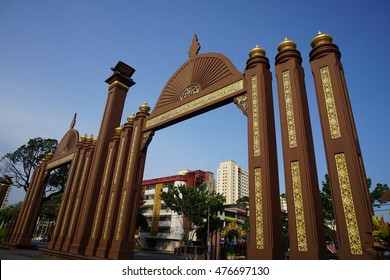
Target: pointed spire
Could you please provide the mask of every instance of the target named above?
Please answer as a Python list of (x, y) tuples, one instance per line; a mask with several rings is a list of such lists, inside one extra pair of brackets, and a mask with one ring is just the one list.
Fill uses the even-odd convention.
[(201, 47), (198, 41), (197, 35), (195, 33), (192, 41), (192, 43), (188, 52), (189, 57), (192, 58), (197, 55)]

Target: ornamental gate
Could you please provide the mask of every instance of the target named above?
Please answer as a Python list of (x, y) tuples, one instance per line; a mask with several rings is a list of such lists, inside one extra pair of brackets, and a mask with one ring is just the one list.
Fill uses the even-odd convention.
[[(37, 220), (34, 205), (39, 202), (46, 175), (51, 166), (72, 161), (60, 211), (51, 240), (48, 247), (48, 252), (74, 258), (133, 259), (135, 223), (148, 145), (156, 131), (232, 102), (247, 116), (248, 138), (250, 228), (247, 251), (247, 259), (284, 259), (281, 237), (281, 217), (274, 113), (270, 65), (264, 49), (257, 47), (250, 51), (245, 70), (242, 74), (224, 55), (216, 53), (199, 54), (200, 46), (195, 35), (189, 51), (189, 58), (172, 76), (164, 88), (152, 112), (146, 103), (141, 105), (138, 114), (128, 117), (126, 125), (119, 126), (127, 91), (134, 83), (131, 78), (135, 70), (121, 61), (112, 69), (113, 73), (106, 81), (109, 85), (107, 102), (97, 141), (84, 137), (69, 144), (61, 145), (52, 158), (47, 158), (37, 167), (19, 219), (8, 239), (9, 243), (17, 245), (29, 245), (31, 221)], [(371, 222), (372, 210), (369, 202), (364, 167), (349, 100), (338, 46), (334, 44), (330, 35), (319, 33), (311, 42), (310, 62), (315, 84), (335, 213), (339, 246), (340, 259), (365, 259), (376, 258), (372, 253)], [(290, 249), (290, 259), (327, 259), (310, 120), (301, 55), (293, 41), (285, 39), (278, 47), (275, 63), (279, 100), (288, 214)]]

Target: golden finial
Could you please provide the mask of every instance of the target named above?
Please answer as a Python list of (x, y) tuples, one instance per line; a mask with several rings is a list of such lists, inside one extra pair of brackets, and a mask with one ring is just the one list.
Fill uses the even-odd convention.
[(333, 42), (333, 38), (328, 34), (325, 34), (320, 31), (319, 31), (317, 35), (311, 42), (312, 49), (320, 45), (332, 43)]
[(92, 140), (92, 141), (94, 144), (97, 143), (98, 138), (96, 137), (95, 136)]
[(135, 119), (135, 115), (133, 112), (133, 114), (127, 117), (127, 121), (130, 123), (133, 123)]
[(151, 108), (149, 107), (151, 106), (148, 106), (147, 102), (144, 102), (139, 108), (139, 109), (141, 112), (145, 112), (145, 113), (149, 112)]
[(281, 42), (278, 46), (278, 52), (281, 52), (287, 50), (296, 50), (296, 46), (297, 46), (295, 42), (291, 40), (286, 37), (285, 37), (284, 41)]
[(92, 142), (93, 138), (93, 134), (90, 134), (90, 136), (87, 136), (86, 139), (87, 142)]
[(82, 141), (86, 141), (87, 137), (87, 133), (84, 134), (84, 135), (80, 137), (81, 142)]
[(120, 126), (116, 128), (115, 129), (116, 134), (120, 134), (122, 132), (123, 128), (124, 127)]
[(252, 49), (249, 53), (249, 57), (252, 58), (258, 56), (262, 56), (263, 58), (266, 54), (265, 50), (257, 45), (256, 46), (256, 47)]

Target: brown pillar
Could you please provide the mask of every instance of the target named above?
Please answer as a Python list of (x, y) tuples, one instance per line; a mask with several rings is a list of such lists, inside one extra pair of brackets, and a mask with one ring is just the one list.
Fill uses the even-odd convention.
[(115, 130), (115, 134), (113, 135), (109, 144), (108, 150), (108, 154), (106, 163), (103, 175), (103, 179), (100, 188), (99, 195), (96, 212), (93, 220), (92, 231), (85, 254), (86, 255), (91, 256), (95, 255), (99, 240), (101, 235), (103, 222), (104, 222), (104, 215), (106, 211), (108, 196), (109, 187), (111, 183), (113, 177), (115, 164), (115, 160), (117, 156), (120, 137), (122, 131), (122, 127), (117, 127)]
[(326, 259), (327, 255), (319, 189), (312, 134), (308, 104), (304, 79), (304, 71), (301, 65), (302, 60), (300, 52), (296, 48), (296, 43), (286, 38), (279, 46), (275, 64), (276, 75), (278, 80), (278, 86), (284, 165), (286, 191), (290, 246), (289, 259)]
[[(26, 212), (28, 208), (27, 204), (31, 203), (31, 199), (33, 192), (34, 194), (33, 188), (28, 188), (27, 192), (24, 199), (20, 212), (18, 215), (15, 223), (7, 238), (7, 242), (12, 244), (17, 241), (16, 240), (20, 232), (23, 221), (25, 218)], [(35, 168), (29, 185), (31, 186), (35, 185), (36, 181), (39, 176), (38, 175), (41, 169), (40, 164), (38, 164)]]
[(38, 168), (37, 174), (33, 184), (28, 187), (31, 188), (31, 193), (29, 197), (24, 206), (26, 208), (23, 214), (16, 238), (14, 242), (17, 246), (31, 246), (31, 241), (32, 235), (42, 202), (48, 177), (48, 172), (45, 170), (48, 158), (44, 158), (41, 162)]
[(281, 215), (278, 174), (274, 113), (272, 91), (272, 78), (268, 59), (265, 55), (264, 49), (257, 47), (250, 51), (245, 73), (247, 86), (248, 112), (248, 146), (249, 176), (250, 220), (251, 228), (250, 241), (248, 247), (248, 259), (283, 259), (283, 254), (281, 228)]
[(315, 82), (317, 97), (326, 155), (337, 229), (339, 244), (340, 259), (370, 259), (374, 257), (372, 250), (373, 242), (372, 237), (367, 233), (372, 231), (372, 224), (371, 219), (373, 212), (369, 199), (367, 182), (360, 148), (348, 94), (342, 66), (340, 59), (341, 54), (338, 47), (333, 43), (330, 35), (320, 33), (311, 41), (310, 63)]
[(102, 233), (100, 238), (98, 247), (96, 252), (96, 256), (104, 258), (107, 258), (111, 243), (114, 237), (115, 229), (115, 222), (117, 218), (119, 206), (121, 199), (120, 187), (123, 183), (124, 177), (126, 170), (126, 161), (130, 148), (130, 144), (132, 136), (133, 129), (133, 125), (135, 118), (135, 114), (127, 118), (127, 123), (125, 124), (120, 136), (119, 152), (116, 160), (113, 179), (110, 185), (110, 189), (108, 195), (108, 200), (107, 209), (104, 216), (104, 221), (102, 227)]
[(150, 131), (143, 133), (143, 130), (145, 126), (145, 119), (148, 115), (150, 108), (146, 103), (140, 106), (140, 112), (137, 113), (134, 123), (132, 138), (130, 146), (130, 153), (127, 161), (125, 177), (122, 187), (120, 190), (121, 196), (120, 205), (115, 227), (115, 233), (108, 256), (109, 259), (133, 259), (134, 239), (137, 211), (138, 210), (142, 184), (142, 180), (146, 156), (147, 147), (154, 132)]
[[(80, 140), (77, 145), (77, 152), (75, 157), (72, 163), (71, 172), (69, 180), (70, 184), (67, 186), (69, 190), (69, 194), (66, 198), (65, 196), (61, 206), (63, 210), (62, 214), (59, 217), (59, 219), (56, 224), (57, 235), (57, 239), (52, 249), (61, 251), (62, 250), (67, 251), (69, 246), (71, 236), (68, 236), (68, 230), (73, 209), (75, 204), (78, 187), (80, 183), (83, 167), (85, 163), (85, 156), (88, 148), (90, 144), (87, 140), (87, 135), (86, 135), (80, 137)], [(67, 246), (64, 245), (67, 240)]]
[(10, 186), (12, 183), (11, 177), (9, 177), (5, 176), (0, 182), (0, 208), (2, 207), (5, 199), (9, 190)]
[(103, 176), (104, 168), (108, 153), (108, 145), (115, 128), (119, 126), (126, 97), (128, 90), (134, 83), (131, 77), (135, 70), (129, 66), (122, 62), (118, 62), (118, 64), (113, 68), (114, 74), (105, 81), (109, 86), (108, 96), (104, 113), (102, 120), (95, 152), (94, 158), (88, 180), (85, 197), (84, 197), (77, 228), (70, 251), (77, 254), (83, 254), (88, 243), (92, 228), (92, 223), (96, 208), (98, 197), (98, 192)]
[(84, 163), (80, 167), (80, 176), (77, 182), (74, 187), (74, 202), (70, 204), (72, 207), (69, 212), (69, 222), (66, 227), (66, 237), (64, 243), (61, 248), (61, 250), (66, 252), (71, 250), (71, 247), (73, 243), (78, 226), (79, 219), (82, 214), (81, 210), (84, 202), (87, 190), (87, 182), (90, 172), (94, 156), (96, 144), (92, 136), (86, 138), (85, 150), (84, 155), (85, 159), (81, 161)]
[(80, 136), (80, 140), (77, 144), (76, 150), (69, 171), (61, 204), (58, 216), (57, 217), (55, 225), (51, 239), (48, 245), (48, 249), (57, 250), (61, 248), (65, 234), (65, 225), (69, 217), (69, 209), (71, 208), (70, 203), (75, 200), (73, 194), (75, 194), (74, 190), (76, 185), (74, 182), (75, 178), (79, 177), (81, 165), (80, 160), (84, 158), (83, 156), (84, 152), (82, 148), (86, 140), (86, 135), (81, 137)]

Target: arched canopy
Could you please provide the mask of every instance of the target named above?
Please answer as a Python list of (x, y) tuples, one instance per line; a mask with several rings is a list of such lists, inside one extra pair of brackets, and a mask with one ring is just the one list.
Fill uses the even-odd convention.
[[(197, 51), (190, 51), (195, 49), (193, 40), (193, 44), (189, 52), (190, 57), (171, 77), (163, 89), (154, 109), (148, 118), (146, 124), (146, 130), (157, 130), (226, 104), (232, 102), (234, 97), (245, 91), (242, 73), (238, 71), (229, 59), (223, 55), (218, 53), (213, 53), (197, 54)], [(196, 39), (195, 44), (198, 44)]]
[(52, 170), (58, 167), (71, 161), (73, 158), (79, 138), (79, 134), (78, 131), (74, 129), (75, 121), (76, 123), (76, 113), (71, 124), (70, 128), (61, 140), (57, 147), (57, 148), (52, 157), (46, 168), (48, 170)]

